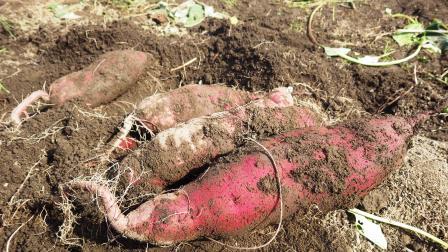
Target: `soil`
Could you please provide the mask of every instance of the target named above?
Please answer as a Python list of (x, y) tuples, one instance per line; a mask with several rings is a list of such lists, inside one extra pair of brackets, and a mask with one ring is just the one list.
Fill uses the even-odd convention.
[[(219, 83), (250, 91), (268, 91), (275, 87), (286, 85), (295, 87), (295, 91), (309, 96), (318, 103), (330, 123), (370, 114), (410, 115), (430, 110), (438, 111), (447, 102), (448, 86), (436, 80), (448, 67), (448, 53), (440, 55), (423, 52), (414, 60), (398, 66), (375, 68), (351, 64), (336, 58), (330, 58), (307, 38), (306, 21), (312, 9), (292, 8), (282, 1), (259, 1), (239, 0), (234, 7), (217, 0), (207, 2), (216, 8), (237, 16), (241, 23), (235, 27), (223, 20), (206, 20), (183, 36), (162, 36), (155, 27), (148, 27), (146, 15), (111, 15), (124, 10), (104, 9), (101, 15), (92, 15), (94, 7), (88, 6), (79, 13), (89, 20), (60, 22), (47, 17), (46, 1), (36, 1), (36, 6), (30, 9), (28, 1), (0, 1), (0, 14), (14, 22), (14, 36), (10, 36), (4, 28), (0, 29), (0, 48), (7, 48), (0, 55), (0, 81), (10, 91), (0, 93), (0, 171), (3, 175), (0, 179), (0, 248), (25, 251), (70, 250), (103, 251), (142, 250), (220, 251), (227, 248), (207, 240), (190, 242), (169, 248), (157, 248), (121, 237), (108, 227), (101, 213), (88, 195), (76, 194), (78, 198), (69, 204), (61, 204), (65, 199), (74, 200), (63, 192), (61, 185), (75, 178), (110, 172), (109, 163), (101, 159), (127, 113), (131, 112), (134, 105), (149, 95), (192, 83), (214, 84)], [(437, 114), (425, 123), (411, 142), (405, 165), (363, 199), (359, 208), (422, 228), (444, 240), (448, 240), (448, 218), (445, 205), (448, 199), (448, 131), (446, 114)], [(37, 113), (17, 130), (5, 124), (12, 109), (31, 92), (45, 87), (62, 76), (82, 69), (92, 63), (102, 54), (117, 49), (135, 49), (153, 54), (155, 62), (133, 88), (109, 104), (91, 110), (75, 100), (57, 108), (47, 108)], [(354, 9), (344, 5), (325, 6), (315, 15), (312, 29), (318, 43), (336, 47), (348, 47), (362, 54), (382, 55), (385, 47), (394, 45), (387, 33), (404, 26), (404, 20), (387, 16), (385, 9), (418, 17), (424, 23), (436, 18), (448, 23), (448, 3), (444, 0), (380, 1), (356, 3)], [(346, 211), (341, 209), (325, 213), (314, 206), (286, 220), (278, 238), (264, 250), (323, 251), (377, 251), (373, 244), (358, 236)], [(440, 247), (410, 233), (382, 225), (391, 250), (440, 251)], [(241, 246), (260, 245), (270, 238), (277, 226), (273, 225), (224, 242)], [(392, 56), (400, 58), (411, 52), (413, 48), (399, 48)], [(196, 62), (175, 71), (171, 70), (196, 57)]]

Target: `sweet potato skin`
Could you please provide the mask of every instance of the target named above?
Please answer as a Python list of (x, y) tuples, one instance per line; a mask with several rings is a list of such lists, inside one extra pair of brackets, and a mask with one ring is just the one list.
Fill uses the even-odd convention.
[(217, 112), (229, 110), (234, 107), (243, 105), (256, 98), (260, 98), (262, 94), (251, 93), (220, 85), (204, 85), (192, 84), (178, 88), (166, 93), (156, 94), (146, 98), (138, 105), (136, 116), (150, 129), (155, 133), (172, 127), (179, 123), (185, 122), (193, 118), (208, 115)]
[(285, 132), (293, 129), (314, 126), (319, 124), (321, 120), (316, 114), (307, 109), (293, 106), (272, 108), (252, 106), (238, 108), (231, 111), (215, 114), (205, 117), (196, 118), (178, 126), (164, 131), (155, 136), (150, 142), (146, 143), (138, 150), (126, 157), (121, 163), (121, 168), (133, 171), (133, 178), (129, 182), (133, 184), (128, 195), (135, 191), (161, 192), (166, 186), (178, 181), (196, 168), (203, 166), (215, 158), (226, 154), (234, 150), (242, 141), (248, 130), (259, 135), (273, 135), (280, 132)]
[[(260, 143), (269, 150), (276, 161), (280, 174), (283, 189), (284, 215), (286, 217), (297, 211), (298, 208), (316, 204), (324, 211), (351, 205), (382, 181), (389, 172), (401, 166), (406, 149), (406, 141), (413, 133), (413, 121), (397, 117), (391, 118), (375, 118), (368, 121), (359, 121), (331, 128), (317, 127), (295, 130), (267, 140)], [(230, 156), (226, 157), (210, 169), (201, 179), (187, 185), (177, 192), (160, 195), (137, 209), (126, 229), (131, 234), (139, 234), (135, 238), (156, 244), (163, 245), (196, 239), (202, 236), (227, 236), (242, 233), (257, 227), (278, 221), (279, 199), (276, 189), (274, 167), (266, 154), (254, 147), (250, 146)], [(137, 217), (139, 212), (145, 213)]]
[(143, 73), (146, 65), (152, 58), (149, 54), (143, 52), (130, 50), (119, 50), (108, 52), (102, 55), (90, 65), (82, 70), (69, 74), (58, 79), (50, 85), (50, 102), (59, 106), (72, 99), (78, 98), (84, 102), (87, 106), (95, 107), (110, 102), (122, 94), (132, 86)]
[(273, 90), (264, 97), (253, 101), (248, 104), (226, 111), (215, 113), (211, 115), (192, 119), (187, 122), (161, 132), (154, 137), (151, 141), (146, 143), (138, 150), (126, 157), (121, 163), (121, 168), (130, 172), (135, 179), (124, 176), (124, 185), (133, 184), (128, 193), (132, 197), (132, 192), (144, 191), (159, 192), (167, 185), (177, 182), (193, 170), (206, 164), (218, 156), (229, 153), (236, 148), (247, 134), (248, 130), (260, 136), (272, 135), (297, 128), (313, 126), (321, 121), (317, 114), (307, 109), (294, 107), (290, 88), (281, 87)]

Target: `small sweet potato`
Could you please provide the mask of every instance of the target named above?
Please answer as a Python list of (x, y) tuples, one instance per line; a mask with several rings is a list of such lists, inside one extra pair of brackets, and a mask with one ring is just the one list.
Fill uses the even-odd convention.
[(158, 192), (168, 185), (178, 181), (194, 169), (203, 166), (215, 158), (233, 151), (241, 142), (242, 138), (249, 132), (261, 135), (270, 135), (298, 128), (314, 126), (322, 120), (313, 112), (307, 109), (293, 106), (292, 97), (289, 88), (282, 87), (273, 90), (268, 96), (258, 99), (246, 105), (231, 110), (193, 119), (185, 123), (161, 132), (154, 137), (151, 141), (142, 145), (139, 149), (125, 158), (121, 163), (120, 167), (130, 172), (134, 178), (129, 178), (133, 186), (132, 191), (149, 191)]
[(203, 236), (216, 237), (240, 234), (258, 227), (277, 222), (279, 217), (279, 193), (275, 170), (278, 170), (282, 190), (283, 216), (288, 217), (300, 208), (304, 208), (316, 203), (322, 211), (326, 211), (342, 207), (350, 207), (361, 197), (377, 185), (392, 171), (402, 165), (407, 147), (407, 141), (413, 134), (413, 127), (416, 122), (427, 117), (423, 115), (415, 118), (390, 117), (356, 121), (332, 127), (313, 127), (295, 130), (261, 142), (272, 156), (273, 160), (258, 146), (248, 146), (229, 156), (212, 166), (204, 176), (175, 192), (160, 195), (146, 202), (127, 215), (122, 214), (114, 196), (108, 188), (89, 181), (72, 182), (72, 186), (85, 189), (97, 194), (101, 199), (109, 222), (117, 231), (130, 238), (161, 245), (167, 245), (199, 238)]
[(93, 107), (110, 102), (122, 94), (136, 83), (137, 79), (143, 72), (148, 61), (149, 54), (143, 52), (130, 50), (119, 50), (106, 53), (101, 56), (94, 62), (87, 67), (80, 71), (69, 74), (53, 82), (50, 86), (50, 100), (52, 104), (61, 105), (67, 101), (76, 98), (80, 98), (87, 105)]
[(42, 99), (54, 105), (59, 106), (72, 99), (79, 99), (87, 105), (93, 107), (110, 102), (118, 97), (135, 84), (140, 75), (143, 74), (146, 64), (152, 60), (150, 54), (138, 51), (128, 50), (118, 50), (103, 54), (94, 62), (82, 70), (64, 76), (56, 80), (50, 85), (49, 94), (41, 90), (34, 92), (20, 103), (11, 113), (11, 121), (17, 125), (21, 123), (21, 115), (27, 116), (27, 107), (37, 100)]
[(155, 133), (172, 127), (179, 123), (187, 121), (190, 119), (211, 114), (217, 112), (228, 110), (235, 107), (243, 105), (254, 99), (261, 97), (263, 95), (234, 89), (220, 85), (204, 85), (192, 84), (175, 89), (169, 92), (156, 94), (146, 98), (137, 106), (136, 116), (142, 123)]

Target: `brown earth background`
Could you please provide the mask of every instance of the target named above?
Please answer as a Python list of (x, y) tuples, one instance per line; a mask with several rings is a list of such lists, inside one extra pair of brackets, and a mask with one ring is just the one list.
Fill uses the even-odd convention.
[[(332, 123), (369, 114), (413, 115), (419, 112), (438, 109), (447, 99), (448, 86), (434, 79), (448, 69), (448, 56), (422, 52), (416, 59), (398, 66), (375, 68), (351, 64), (339, 59), (329, 57), (307, 38), (306, 23), (313, 8), (292, 8), (282, 1), (253, 1), (239, 0), (233, 5), (225, 1), (212, 0), (206, 3), (237, 17), (241, 21), (236, 27), (223, 20), (207, 20), (181, 36), (163, 36), (158, 27), (149, 25), (147, 15), (140, 15), (141, 11), (118, 8), (101, 1), (89, 3), (79, 13), (83, 18), (77, 21), (59, 21), (46, 8), (48, 1), (0, 1), (0, 14), (13, 22), (14, 37), (0, 27), (0, 47), (8, 49), (0, 55), (0, 80), (11, 93), (0, 93), (0, 114), (3, 123), (14, 106), (30, 93), (66, 74), (82, 69), (103, 53), (117, 49), (133, 49), (149, 52), (155, 56), (155, 62), (134, 88), (107, 106), (91, 109), (72, 102), (60, 108), (46, 110), (25, 123), (18, 132), (0, 123), (0, 247), (5, 250), (7, 241), (14, 234), (9, 251), (131, 251), (221, 251), (229, 249), (207, 240), (190, 242), (167, 248), (159, 248), (122, 238), (109, 228), (94, 202), (86, 195), (84, 200), (74, 201), (71, 211), (77, 216), (73, 231), (67, 234), (59, 232), (61, 225), (67, 225), (72, 217), (64, 206), (59, 185), (76, 177), (90, 175), (97, 171), (98, 161), (94, 158), (99, 155), (124, 118), (143, 97), (191, 83), (220, 83), (251, 91), (267, 91), (275, 87), (288, 85), (320, 102)], [(405, 165), (365, 198), (358, 207), (372, 213), (422, 228), (444, 240), (448, 240), (448, 141), (447, 116), (441, 114), (433, 117), (421, 127), (420, 132), (411, 142)], [(314, 16), (313, 33), (320, 43), (337, 47), (347, 46), (362, 54), (381, 55), (386, 47), (396, 47), (389, 34), (405, 25), (404, 20), (390, 17), (384, 9), (417, 17), (424, 24), (436, 18), (448, 23), (448, 1), (442, 0), (356, 1), (355, 7), (344, 4), (327, 4)], [(344, 209), (323, 213), (316, 207), (287, 219), (278, 238), (263, 251), (378, 251), (375, 247), (355, 232), (353, 221)], [(406, 248), (416, 251), (441, 251), (440, 247), (406, 231), (383, 225), (390, 251), (402, 251)], [(243, 236), (223, 241), (229, 244), (243, 246), (258, 245), (269, 239), (275, 230), (274, 225)], [(414, 48), (397, 48), (393, 56), (400, 59)], [(196, 57), (198, 61), (178, 71), (169, 71)]]

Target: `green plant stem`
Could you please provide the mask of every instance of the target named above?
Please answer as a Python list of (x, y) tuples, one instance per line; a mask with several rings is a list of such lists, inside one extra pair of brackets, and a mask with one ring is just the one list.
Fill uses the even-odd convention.
[(1, 81), (0, 83), (0, 92), (4, 92), (8, 94), (10, 93), (10, 92)]
[(337, 55), (351, 62), (363, 65), (370, 66), (378, 67), (385, 66), (389, 66), (403, 63), (410, 60), (418, 55), (422, 47), (422, 43), (420, 43), (416, 50), (413, 53), (406, 57), (401, 59), (385, 62), (379, 62), (365, 63), (356, 58), (343, 54)]
[(289, 6), (295, 8), (311, 8), (324, 4), (339, 4), (343, 3), (354, 4), (355, 1), (359, 1), (357, 0), (317, 0), (311, 1), (302, 0), (298, 1), (289, 1)]
[(317, 42), (317, 41), (312, 32), (312, 21), (314, 17), (314, 16), (320, 8), (321, 9), (325, 4), (325, 2), (323, 2), (317, 6), (311, 13), (308, 20), (307, 25), (307, 34), (310, 40), (316, 45), (322, 46)]
[(425, 231), (415, 227), (402, 223), (384, 218), (380, 217), (374, 215), (355, 208), (347, 211), (354, 214), (357, 214), (376, 221), (399, 227), (404, 229), (412, 231), (429, 239), (432, 241), (437, 243), (441, 245), (444, 249), (448, 249), (448, 243), (447, 243), (433, 235)]
[(417, 19), (411, 16), (400, 13), (398, 13), (390, 15), (395, 18), (402, 18), (406, 19), (410, 22), (412, 23), (416, 23), (418, 22)]
[(448, 34), (448, 30), (434, 30), (416, 29), (399, 29), (395, 32), (400, 33), (435, 33), (444, 34)]
[(438, 81), (443, 84), (448, 85), (448, 81), (445, 81), (442, 76), (440, 77), (438, 77), (430, 73), (427, 73), (429, 77), (430, 77), (435, 80)]
[(445, 71), (445, 72), (441, 74), (440, 78), (443, 78), (448, 75), (448, 70)]

